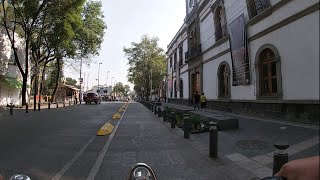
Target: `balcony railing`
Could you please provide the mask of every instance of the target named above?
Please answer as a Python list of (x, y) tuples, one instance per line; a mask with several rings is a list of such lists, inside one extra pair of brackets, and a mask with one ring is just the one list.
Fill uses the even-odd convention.
[(185, 53), (185, 61), (186, 63), (191, 60), (195, 58), (199, 55), (200, 55), (202, 51), (201, 49), (201, 45), (196, 45), (196, 46), (189, 48), (190, 49), (186, 52)]

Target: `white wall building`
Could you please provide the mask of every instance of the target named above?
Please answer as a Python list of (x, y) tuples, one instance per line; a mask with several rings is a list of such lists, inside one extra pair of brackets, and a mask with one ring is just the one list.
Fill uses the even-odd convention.
[[(3, 29), (0, 29), (0, 106), (4, 106), (8, 105), (12, 103), (17, 106), (21, 105), (22, 101), (21, 99), (22, 77), (20, 72), (14, 60), (13, 51), (11, 48), (11, 44), (6, 33)], [(16, 36), (16, 44), (18, 48), (17, 51), (20, 61), (21, 66), (24, 67), (25, 60), (23, 51), (22, 40)], [(26, 83), (29, 85), (31, 82)], [(28, 98), (28, 95), (25, 97)]]
[(188, 64), (184, 61), (185, 57), (185, 52), (186, 54), (188, 45), (187, 43), (187, 37), (186, 24), (183, 24), (177, 33), (172, 41), (168, 46), (168, 51), (166, 52), (168, 59), (167, 67), (168, 71), (167, 80), (167, 85), (168, 89), (167, 90), (166, 97), (174, 99), (176, 99), (188, 101), (189, 97), (189, 91), (188, 68)]
[[(187, 58), (189, 73), (189, 83), (190, 97), (196, 91), (204, 92), (208, 99), (208, 108), (226, 110), (241, 113), (250, 113), (294, 120), (301, 120), (305, 122), (319, 123), (319, 1), (315, 0), (304, 1), (300, 0), (199, 0), (186, 0), (186, 26), (188, 37), (188, 54), (195, 52), (194, 48), (189, 45), (198, 44), (201, 52)], [(197, 39), (193, 43), (194, 35)]]

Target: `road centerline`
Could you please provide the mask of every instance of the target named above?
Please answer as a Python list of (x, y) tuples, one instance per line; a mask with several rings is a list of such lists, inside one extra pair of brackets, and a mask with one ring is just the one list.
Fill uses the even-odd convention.
[(95, 177), (100, 167), (104, 157), (107, 152), (108, 149), (112, 141), (116, 131), (120, 124), (126, 112), (127, 108), (126, 108), (121, 117), (117, 123), (113, 131), (110, 135), (106, 143), (100, 153), (99, 156), (96, 161), (88, 177), (87, 176), (87, 180), (93, 180)]

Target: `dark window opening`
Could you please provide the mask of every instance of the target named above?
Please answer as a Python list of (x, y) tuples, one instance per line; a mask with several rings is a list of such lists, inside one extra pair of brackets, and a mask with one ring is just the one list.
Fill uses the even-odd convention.
[(250, 19), (254, 17), (262, 12), (270, 6), (269, 1), (270, 0), (249, 0), (248, 5), (249, 15)]
[(227, 35), (226, 26), (225, 18), (224, 13), (224, 9), (220, 6), (216, 9), (215, 14), (215, 33), (216, 41), (220, 40), (221, 39)]
[(219, 97), (225, 97), (223, 98), (230, 97), (230, 70), (228, 65), (226, 64), (224, 64), (220, 66), (219, 71), (219, 75), (218, 73), (219, 79)]
[(179, 87), (180, 89), (179, 88), (180, 91), (180, 98), (183, 98), (183, 81), (181, 78)]
[(182, 66), (183, 64), (183, 48), (181, 45), (179, 48), (179, 66)]

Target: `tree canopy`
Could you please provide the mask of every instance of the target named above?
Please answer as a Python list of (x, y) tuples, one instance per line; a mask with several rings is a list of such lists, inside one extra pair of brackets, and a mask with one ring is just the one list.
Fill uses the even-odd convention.
[(138, 95), (142, 96), (148, 100), (152, 92), (156, 92), (159, 88), (160, 84), (162, 81), (165, 74), (166, 66), (166, 57), (164, 53), (163, 49), (158, 46), (158, 38), (155, 37), (151, 38), (146, 35), (143, 35), (140, 42), (136, 43), (137, 42), (132, 42), (130, 47), (124, 47), (124, 52), (127, 57), (129, 66), (128, 73), (128, 81), (134, 84), (134, 89)]

